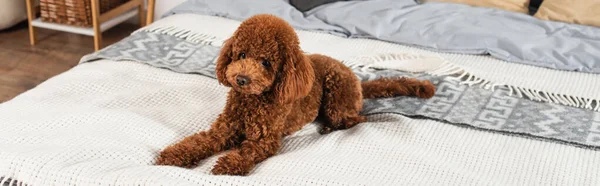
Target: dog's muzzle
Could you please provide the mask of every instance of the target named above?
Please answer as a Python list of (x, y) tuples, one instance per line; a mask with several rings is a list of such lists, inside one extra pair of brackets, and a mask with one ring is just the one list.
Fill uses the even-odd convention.
[(238, 75), (236, 78), (236, 81), (237, 85), (242, 86), (246, 85), (250, 83), (250, 79), (249, 81), (248, 77), (242, 75)]

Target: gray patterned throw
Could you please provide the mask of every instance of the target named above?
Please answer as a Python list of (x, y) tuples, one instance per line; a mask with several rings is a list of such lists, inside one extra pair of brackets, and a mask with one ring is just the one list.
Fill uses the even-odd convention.
[[(431, 80), (436, 86), (437, 90), (435, 96), (430, 99), (422, 99), (411, 97), (400, 97), (381, 99), (370, 99), (365, 101), (362, 114), (396, 113), (411, 116), (417, 116), (444, 121), (451, 124), (466, 126), (492, 131), (522, 135), (557, 142), (564, 142), (578, 146), (600, 148), (600, 113), (591, 110), (548, 103), (537, 102), (524, 98), (509, 96), (506, 89), (487, 90), (476, 86), (460, 85), (454, 78), (442, 77), (436, 77), (424, 74), (416, 74), (391, 70), (366, 70), (354, 69), (355, 74), (363, 81), (384, 77), (404, 76)], [(134, 61), (146, 64), (180, 73), (193, 73), (215, 78), (215, 61), (219, 51), (219, 47), (203, 44), (197, 44), (169, 35), (150, 32), (137, 32), (131, 36), (100, 51), (83, 57), (80, 63), (92, 62), (101, 59), (108, 59), (118, 61)]]

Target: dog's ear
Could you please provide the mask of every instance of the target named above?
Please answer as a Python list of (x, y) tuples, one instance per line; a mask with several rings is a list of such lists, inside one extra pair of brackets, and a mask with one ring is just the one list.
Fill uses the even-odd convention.
[(308, 58), (303, 54), (298, 45), (288, 46), (283, 46), (281, 50), (285, 59), (284, 60), (282, 70), (280, 77), (281, 79), (279, 85), (275, 88), (277, 100), (281, 103), (290, 103), (300, 98), (307, 96), (312, 88), (315, 76), (313, 68)]
[(229, 87), (232, 85), (227, 81), (226, 76), (227, 66), (231, 63), (233, 59), (232, 56), (232, 38), (230, 38), (225, 41), (222, 48), (221, 47), (220, 53), (217, 59), (216, 70), (216, 75), (219, 82), (225, 86)]

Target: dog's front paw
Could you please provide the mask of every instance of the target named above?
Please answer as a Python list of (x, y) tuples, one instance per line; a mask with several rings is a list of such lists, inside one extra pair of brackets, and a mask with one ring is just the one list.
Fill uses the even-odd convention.
[(250, 171), (251, 167), (250, 161), (244, 159), (239, 153), (235, 152), (232, 152), (218, 159), (216, 164), (213, 168), (211, 172), (215, 175), (246, 175)]
[(158, 165), (162, 165), (175, 166), (187, 168), (193, 167), (195, 162), (189, 157), (185, 155), (185, 152), (180, 152), (178, 148), (173, 147), (169, 147), (161, 152), (155, 164)]

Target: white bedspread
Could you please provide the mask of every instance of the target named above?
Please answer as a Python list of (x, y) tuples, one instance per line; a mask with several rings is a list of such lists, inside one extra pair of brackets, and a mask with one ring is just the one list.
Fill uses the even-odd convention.
[(0, 177), (9, 177), (30, 185), (126, 185), (596, 185), (600, 184), (600, 152), (561, 144), (505, 135), (455, 126), (430, 120), (412, 119), (397, 115), (375, 115), (369, 117), (369, 121), (354, 128), (320, 136), (314, 123), (286, 139), (280, 153), (262, 163), (247, 177), (214, 176), (209, 173), (217, 157), (211, 157), (194, 169), (152, 165), (159, 151), (166, 146), (179, 140), (185, 136), (207, 128), (220, 112), (225, 103), (226, 88), (219, 85), (216, 80), (199, 75), (181, 74), (133, 62), (100, 61), (80, 65), (43, 83), (36, 88), (0, 105), (0, 119), (2, 131), (0, 138)]

